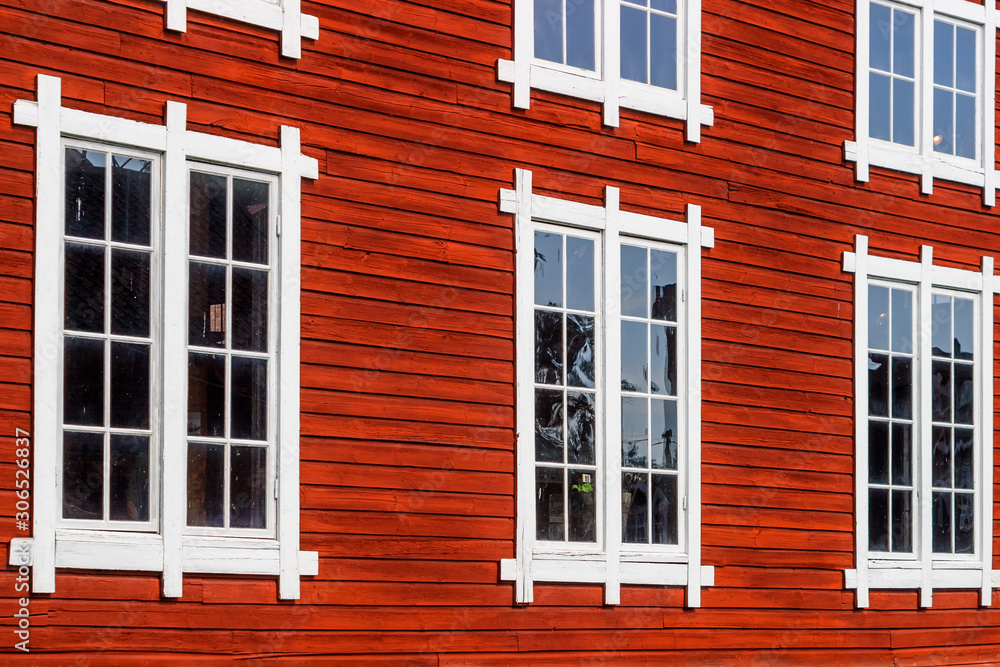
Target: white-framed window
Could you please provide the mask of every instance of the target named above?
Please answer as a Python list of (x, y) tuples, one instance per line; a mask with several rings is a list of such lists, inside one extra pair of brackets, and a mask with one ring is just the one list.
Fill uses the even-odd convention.
[(301, 13), (301, 0), (163, 0), (166, 4), (166, 24), (168, 29), (182, 32), (186, 31), (187, 10), (192, 9), (275, 30), (281, 33), (281, 51), (283, 56), (294, 58), (301, 58), (301, 42), (302, 38), (314, 40), (319, 39), (319, 22), (317, 17)]
[(993, 206), (996, 194), (995, 158), (995, 72), (997, 15), (993, 3), (979, 4), (965, 0), (857, 0), (856, 103), (856, 139), (845, 143), (846, 158), (856, 163), (856, 180), (868, 181), (870, 164), (920, 175), (922, 193), (931, 194), (935, 177), (983, 187), (985, 205)]
[(318, 175), (318, 162), (301, 154), (298, 129), (282, 126), (280, 149), (186, 130), (186, 105), (168, 101), (163, 127), (62, 107), (60, 79), (38, 75), (38, 102), (19, 100), (14, 105), (14, 123), (37, 127), (36, 269), (35, 274), (33, 591), (54, 592), (56, 567), (162, 571), (164, 596), (180, 597), (184, 573), (278, 575), (281, 598), (298, 598), (299, 576), (317, 573), (317, 553), (299, 551), (298, 525), (300, 182)]
[(605, 206), (588, 205), (532, 194), (532, 172), (516, 170), (516, 189), (501, 191), (501, 211), (515, 214), (517, 253), (517, 521), (516, 558), (500, 562), (502, 579), (515, 581), (517, 602), (531, 603), (534, 581), (603, 583), (606, 604), (618, 604), (621, 584), (686, 585), (688, 606), (699, 606), (701, 586), (712, 585), (714, 569), (700, 564), (700, 280), (702, 248), (714, 245), (714, 231), (700, 224), (700, 207), (688, 205), (686, 223), (619, 210), (619, 190), (607, 187)]
[(498, 79), (514, 84), (514, 107), (529, 109), (532, 87), (602, 103), (604, 125), (618, 126), (620, 106), (686, 121), (686, 139), (692, 142), (700, 141), (701, 125), (712, 126), (714, 119), (712, 107), (701, 104), (701, 0), (514, 0), (514, 61), (498, 60)]
[(931, 247), (923, 245), (919, 263), (868, 255), (868, 237), (857, 235), (855, 251), (844, 253), (844, 271), (855, 273), (855, 419), (856, 569), (846, 571), (846, 586), (857, 590), (857, 606), (868, 607), (870, 589), (920, 589), (922, 606), (931, 607), (933, 589), (968, 588), (981, 589), (983, 606), (991, 603), (994, 574), (992, 569), (993, 505), (993, 311), (996, 286), (993, 257), (982, 257), (982, 272), (935, 266)]

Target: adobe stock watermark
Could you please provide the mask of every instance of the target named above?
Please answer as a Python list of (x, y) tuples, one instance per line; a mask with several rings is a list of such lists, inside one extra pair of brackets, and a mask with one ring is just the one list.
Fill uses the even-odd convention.
[[(29, 593), (30, 587), (30, 572), (32, 557), (30, 541), (22, 539), (15, 539), (11, 541), (10, 564), (19, 567), (15, 582), (15, 592), (25, 596), (17, 599), (18, 607), (14, 615), (15, 622), (14, 631), (16, 639), (14, 648), (29, 653), (30, 629)], [(16, 504), (15, 524), (18, 531), (28, 532), (30, 524), (30, 433), (17, 427), (15, 435), (16, 441), (15, 459), (16, 467), (15, 474)]]

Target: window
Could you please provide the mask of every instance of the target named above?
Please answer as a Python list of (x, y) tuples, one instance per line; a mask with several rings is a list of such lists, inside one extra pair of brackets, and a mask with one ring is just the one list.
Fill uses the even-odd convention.
[(517, 558), (501, 562), (503, 579), (516, 581), (518, 603), (532, 602), (533, 581), (604, 583), (607, 604), (618, 604), (621, 584), (686, 585), (688, 606), (700, 605), (700, 586), (711, 585), (715, 570), (700, 563), (700, 405), (697, 399), (700, 389), (700, 252), (713, 244), (713, 229), (700, 226), (700, 208), (689, 205), (686, 223), (619, 211), (617, 189), (608, 187), (604, 208), (531, 194), (531, 172), (517, 170), (517, 190), (502, 192), (501, 210), (516, 214), (518, 307), (517, 317), (518, 443)]
[(845, 253), (845, 270), (856, 273), (855, 322), (857, 569), (847, 572), (847, 585), (858, 589), (858, 606), (867, 607), (869, 588), (920, 588), (922, 606), (931, 606), (933, 588), (980, 588), (986, 605), (992, 596), (992, 362), (993, 258), (984, 257), (982, 273), (933, 266), (931, 247), (923, 247), (920, 263), (868, 256), (867, 237), (858, 236), (856, 253)]
[(317, 162), (300, 154), (298, 131), (282, 127), (282, 148), (272, 148), (186, 131), (186, 106), (168, 102), (165, 127), (62, 108), (59, 78), (38, 76), (38, 102), (17, 101), (14, 122), (37, 127), (38, 174), (35, 338), (34, 591), (54, 592), (56, 567), (163, 571), (164, 596), (180, 597), (184, 572), (279, 575), (281, 598), (298, 598), (300, 574), (316, 574), (316, 553), (298, 550), (298, 355), (299, 185), (302, 177), (316, 178)]
[(857, 57), (857, 118), (856, 141), (846, 143), (847, 159), (857, 162), (857, 180), (868, 181), (870, 164), (920, 175), (924, 194), (932, 193), (933, 178), (941, 178), (984, 187), (985, 204), (993, 206), (996, 192), (994, 134), (995, 14), (981, 5), (961, 0), (872, 0), (859, 3)]
[(687, 121), (686, 139), (693, 142), (699, 141), (701, 125), (713, 125), (713, 108), (700, 104), (700, 0), (515, 0), (514, 61), (499, 60), (498, 79), (514, 84), (514, 106), (527, 109), (530, 104), (530, 88), (536, 88), (604, 103), (604, 124), (617, 127), (619, 121), (619, 107), (626, 107)]
[(194, 9), (282, 32), (282, 56), (294, 58), (301, 58), (301, 38), (316, 40), (319, 36), (319, 23), (317, 17), (301, 13), (301, 0), (163, 0), (166, 4), (166, 20), (168, 29), (182, 32), (186, 31), (186, 14), (188, 9)]

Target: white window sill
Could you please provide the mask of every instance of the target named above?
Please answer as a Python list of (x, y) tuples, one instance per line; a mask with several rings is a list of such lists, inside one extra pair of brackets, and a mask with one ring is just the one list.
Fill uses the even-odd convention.
[[(952, 181), (979, 187), (985, 187), (986, 180), (985, 171), (978, 161), (933, 154), (928, 162), (917, 152), (893, 147), (879, 142), (870, 141), (868, 147), (868, 165), (880, 167), (922, 176), (930, 169), (930, 177), (938, 179)], [(845, 141), (845, 160), (852, 162), (859, 162), (859, 143), (852, 141)], [(925, 185), (921, 188), (924, 194), (930, 194), (929, 186)]]
[[(919, 563), (914, 562), (886, 563), (871, 562), (868, 571), (868, 587), (873, 590), (880, 589), (920, 589), (923, 583), (923, 573)], [(983, 584), (983, 563), (950, 561), (932, 563), (931, 583), (932, 589), (964, 589), (979, 590)], [(845, 570), (845, 589), (856, 589), (858, 582), (857, 569)], [(1000, 569), (991, 572), (993, 588), (1000, 587)]]
[[(534, 582), (605, 584), (608, 579), (608, 565), (604, 554), (589, 554), (570, 557), (561, 557), (555, 554), (535, 553), (529, 565)], [(684, 554), (672, 562), (661, 561), (658, 554), (642, 562), (623, 558), (619, 564), (619, 583), (624, 584), (670, 586), (685, 586), (689, 584), (688, 559)], [(500, 561), (501, 567), (500, 580), (505, 581), (516, 581), (517, 559), (505, 559)], [(701, 566), (701, 586), (714, 586), (714, 566)]]

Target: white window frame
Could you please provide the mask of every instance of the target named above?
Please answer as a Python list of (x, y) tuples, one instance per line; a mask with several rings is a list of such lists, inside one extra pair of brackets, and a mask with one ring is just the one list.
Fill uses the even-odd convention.
[[(163, 596), (181, 597), (184, 573), (213, 573), (278, 576), (281, 599), (298, 599), (301, 577), (317, 574), (318, 553), (299, 551), (299, 476), (300, 198), (301, 178), (318, 178), (318, 161), (301, 153), (299, 128), (282, 126), (280, 149), (191, 131), (186, 128), (186, 104), (166, 102), (166, 125), (154, 125), (62, 107), (60, 78), (38, 74), (37, 101), (19, 100), (14, 104), (14, 124), (36, 127), (36, 225), (34, 349), (33, 562), (33, 592), (54, 593), (56, 568), (108, 569), (163, 572)], [(186, 526), (186, 410), (175, 407), (186, 405), (186, 373), (163, 372), (161, 442), (185, 444), (165, 447), (160, 454), (160, 479), (151, 479), (151, 487), (159, 484), (159, 524), (157, 533), (60, 528), (61, 494), (57, 482), (61, 378), (62, 321), (59, 316), (63, 277), (58, 271), (62, 233), (63, 136), (97, 142), (111, 150), (132, 148), (159, 154), (162, 173), (161, 198), (152, 204), (161, 208), (163, 276), (188, 275), (188, 173), (191, 162), (202, 162), (276, 176), (280, 238), (275, 254), (285, 270), (273, 269), (281, 281), (281, 298), (271, 321), (279, 329), (278, 404), (276, 534), (271, 538), (189, 534)], [(162, 326), (163, 368), (187, 367), (187, 280), (163, 280), (161, 313), (150, 313)]]
[[(854, 314), (855, 420), (855, 484), (856, 568), (845, 571), (845, 587), (856, 589), (856, 606), (869, 607), (871, 589), (919, 589), (921, 606), (930, 608), (934, 589), (981, 589), (981, 605), (990, 606), (993, 587), (1000, 587), (1000, 571), (992, 571), (993, 511), (993, 342), (994, 293), (1000, 293), (1000, 280), (994, 276), (994, 257), (982, 256), (982, 272), (933, 265), (933, 248), (922, 245), (919, 262), (868, 255), (868, 236), (856, 235), (854, 252), (843, 253), (843, 271), (855, 274)], [(900, 285), (914, 289), (914, 417), (916, 440), (914, 445), (915, 481), (913, 552), (909, 554), (869, 553), (868, 500), (869, 487), (868, 456), (869, 392), (868, 381), (868, 289), (872, 283)], [(976, 301), (979, 314), (975, 345), (977, 406), (975, 430), (977, 443), (975, 555), (932, 553), (931, 424), (931, 297), (934, 290), (952, 290)]]
[[(895, 6), (916, 12), (915, 31), (915, 147), (911, 148), (869, 137), (869, 83), (870, 47), (870, 6), (875, 0), (856, 0), (856, 122), (855, 141), (845, 141), (845, 159), (855, 163), (855, 178), (859, 183), (870, 180), (870, 166), (883, 167), (921, 176), (921, 194), (933, 194), (933, 178), (955, 181), (983, 188), (984, 205), (995, 206), (998, 183), (996, 175), (995, 120), (996, 31), (999, 20), (995, 0), (984, 0), (984, 6), (965, 0), (877, 0), (881, 4)], [(979, 30), (982, 41), (977, 76), (977, 151), (978, 159), (974, 160), (934, 152), (933, 139), (933, 95), (934, 21), (938, 18), (951, 22), (964, 23)]]
[(187, 9), (194, 9), (281, 32), (281, 54), (286, 57), (301, 58), (301, 42), (303, 38), (314, 40), (319, 38), (319, 18), (301, 13), (301, 0), (162, 0), (166, 5), (166, 29), (182, 32), (186, 32)]
[[(532, 191), (532, 171), (518, 169), (515, 173), (516, 190), (500, 190), (500, 211), (515, 214), (516, 261), (517, 463), (516, 558), (501, 560), (501, 580), (514, 581), (518, 604), (532, 603), (534, 581), (604, 584), (606, 604), (619, 604), (621, 584), (687, 586), (686, 606), (700, 607), (701, 587), (714, 585), (714, 567), (701, 565), (701, 249), (714, 247), (714, 229), (702, 226), (700, 206), (687, 205), (685, 222), (623, 211), (619, 209), (620, 190), (607, 186), (604, 207), (536, 195)], [(534, 298), (534, 232), (539, 225), (560, 227), (571, 235), (575, 229), (599, 232), (601, 255), (595, 259), (599, 285), (595, 334), (599, 340), (595, 384), (599, 393), (597, 401), (598, 525), (596, 544), (540, 542), (535, 539)], [(679, 546), (622, 544), (621, 531), (621, 387), (620, 250), (622, 242), (669, 243), (678, 253), (685, 293), (679, 296), (678, 353), (683, 359), (678, 368), (679, 398), (678, 421), (687, 435), (679, 460), (681, 516), (679, 527)]]
[(603, 103), (603, 124), (612, 127), (619, 126), (619, 108), (624, 107), (686, 121), (686, 140), (695, 143), (700, 141), (702, 125), (711, 126), (714, 122), (713, 107), (701, 103), (701, 0), (678, 0), (678, 91), (622, 79), (620, 75), (620, 0), (595, 0), (598, 16), (595, 25), (596, 68), (594, 73), (534, 57), (534, 0), (514, 0), (514, 60), (499, 59), (497, 63), (498, 80), (513, 84), (513, 104), (515, 108), (528, 109), (530, 105), (530, 90), (534, 88)]

